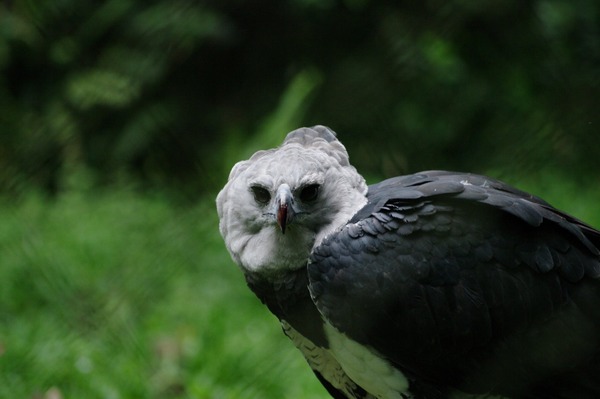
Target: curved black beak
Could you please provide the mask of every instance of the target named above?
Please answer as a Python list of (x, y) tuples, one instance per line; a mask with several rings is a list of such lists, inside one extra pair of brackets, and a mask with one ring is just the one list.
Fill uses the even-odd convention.
[(293, 196), (289, 187), (284, 183), (278, 190), (276, 196), (276, 215), (277, 223), (281, 230), (282, 234), (285, 234), (286, 226), (291, 223), (295, 215), (292, 205), (293, 205)]

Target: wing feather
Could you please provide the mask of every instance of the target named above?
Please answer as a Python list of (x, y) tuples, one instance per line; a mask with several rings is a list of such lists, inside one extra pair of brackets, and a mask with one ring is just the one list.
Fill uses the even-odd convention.
[[(312, 297), (322, 315), (341, 332), (384, 355), (406, 374), (465, 390), (491, 390), (500, 382), (512, 382), (514, 391), (499, 391), (505, 394), (523, 393), (528, 382), (565, 368), (576, 368), (588, 360), (590, 350), (598, 356), (600, 317), (582, 312), (600, 302), (600, 287), (597, 279), (600, 274), (600, 232), (555, 209), (541, 199), (485, 177), (444, 172), (425, 172), (420, 174), (390, 179), (369, 188), (368, 202), (343, 229), (328, 237), (313, 251), (308, 269)], [(561, 335), (574, 331), (572, 335), (588, 339), (579, 352), (563, 363), (542, 364), (544, 352), (556, 350), (554, 342), (541, 342), (539, 347), (532, 347), (533, 336), (539, 335), (565, 341)], [(530, 365), (526, 373), (515, 371), (512, 362)], [(562, 317), (573, 321), (568, 327), (557, 327), (555, 321)]]

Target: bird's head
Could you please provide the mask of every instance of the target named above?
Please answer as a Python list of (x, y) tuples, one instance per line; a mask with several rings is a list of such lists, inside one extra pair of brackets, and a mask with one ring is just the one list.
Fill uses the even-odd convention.
[(331, 232), (342, 226), (359, 209), (365, 204), (367, 187), (364, 180), (349, 163), (347, 151), (330, 130), (322, 126), (302, 128), (289, 133), (281, 146), (275, 149), (257, 152), (248, 160), (237, 163), (232, 170), (228, 182), (217, 197), (217, 208), (220, 220), (220, 231), (233, 258), (244, 270), (263, 273), (276, 273), (304, 266), (314, 245)]

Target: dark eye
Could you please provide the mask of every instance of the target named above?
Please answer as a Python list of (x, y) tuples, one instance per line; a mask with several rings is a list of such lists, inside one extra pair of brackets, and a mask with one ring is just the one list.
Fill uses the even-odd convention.
[(268, 204), (271, 198), (271, 195), (268, 190), (263, 187), (259, 186), (251, 186), (251, 190), (253, 194), (255, 201), (261, 204)]
[(305, 186), (300, 192), (299, 197), (302, 202), (311, 202), (315, 200), (317, 198), (319, 190), (319, 184), (312, 184)]

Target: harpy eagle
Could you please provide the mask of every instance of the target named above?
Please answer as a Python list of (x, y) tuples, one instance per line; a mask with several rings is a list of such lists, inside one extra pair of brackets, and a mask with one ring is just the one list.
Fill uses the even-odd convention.
[(255, 153), (250, 159), (236, 164), (217, 199), (220, 230), (232, 258), (241, 267), (249, 287), (281, 322), (283, 330), (305, 357), (316, 376), (334, 398), (445, 398), (463, 394), (479, 397), (497, 395), (514, 398), (599, 398), (600, 390), (600, 232), (553, 207), (541, 199), (485, 176), (441, 171), (431, 171), (392, 178), (369, 187), (351, 164), (345, 148), (328, 127), (316, 126), (290, 132), (280, 147)]

